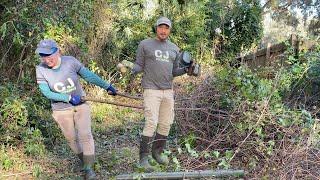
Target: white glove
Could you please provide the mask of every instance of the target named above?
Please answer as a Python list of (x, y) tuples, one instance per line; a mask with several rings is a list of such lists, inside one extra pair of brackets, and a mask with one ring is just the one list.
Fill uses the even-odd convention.
[(126, 73), (127, 71), (126, 65), (125, 67), (122, 63), (120, 63), (117, 65), (117, 69), (122, 73)]
[(127, 67), (131, 69), (133, 69), (134, 65), (135, 64), (131, 62), (126, 60), (124, 60), (120, 63)]

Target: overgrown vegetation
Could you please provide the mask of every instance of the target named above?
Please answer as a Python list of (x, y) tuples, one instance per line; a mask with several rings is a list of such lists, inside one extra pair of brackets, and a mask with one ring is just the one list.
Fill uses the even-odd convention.
[[(237, 69), (229, 67), (227, 62), (231, 62), (238, 53), (248, 51), (257, 44), (262, 37), (262, 13), (263, 9), (257, 0), (236, 0), (232, 1), (208, 0), (201, 1), (159, 0), (111, 1), (98, 0), (94, 1), (36, 1), (27, 0), (23, 1), (4, 1), (0, 3), (0, 76), (0, 166), (0, 179), (24, 175), (32, 178), (79, 178), (72, 170), (76, 165), (76, 161), (64, 140), (58, 127), (52, 120), (49, 101), (39, 93), (35, 80), (35, 67), (39, 62), (39, 58), (33, 53), (39, 40), (45, 38), (53, 38), (60, 44), (64, 53), (77, 58), (93, 71), (114, 84), (120, 91), (124, 91), (128, 80), (128, 75), (122, 75), (116, 71), (116, 64), (123, 60), (134, 61), (136, 49), (140, 40), (154, 36), (152, 29), (157, 18), (163, 15), (173, 20), (171, 40), (183, 50), (190, 51), (193, 57), (202, 64), (206, 73), (203, 79), (180, 78), (177, 83), (183, 83), (177, 91), (181, 99), (189, 95), (191, 99), (186, 101), (178, 101), (176, 122), (169, 137), (172, 163), (169, 167), (157, 166), (158, 171), (192, 170), (210, 168), (243, 168), (249, 172), (248, 177), (259, 177), (271, 178), (275, 176), (286, 178), (307, 176), (311, 178), (319, 175), (319, 159), (314, 155), (319, 155), (318, 92), (320, 72), (318, 70), (320, 53), (319, 46), (312, 51), (301, 52), (298, 58), (294, 57), (289, 49), (285, 57), (287, 64), (278, 70), (274, 79), (264, 79), (244, 65)], [(97, 150), (97, 159), (95, 168), (101, 178), (129, 172), (143, 172), (136, 165), (138, 157), (138, 142), (142, 127), (142, 113), (109, 105), (93, 104), (92, 116)], [(106, 97), (107, 95), (100, 89), (84, 83), (88, 96)], [(130, 103), (133, 101), (108, 97), (114, 100)], [(307, 160), (313, 166), (306, 170), (304, 166)], [(137, 83), (134, 93), (141, 92)], [(278, 164), (293, 164), (289, 168)], [(292, 172), (300, 168), (304, 171)], [(58, 175), (54, 172), (63, 172)]]
[(246, 168), (250, 173), (249, 177), (260, 178), (267, 178), (280, 177), (280, 179), (301, 178), (310, 178), (319, 177), (320, 160), (317, 156), (319, 155), (319, 130), (318, 105), (319, 93), (315, 92), (317, 87), (313, 77), (317, 74), (314, 70), (318, 67), (314, 63), (319, 60), (320, 51), (319, 47), (314, 51), (300, 54), (299, 59), (296, 59), (292, 56), (288, 56), (286, 63), (291, 65), (278, 69), (274, 79), (263, 79), (244, 66), (238, 69), (222, 68), (212, 77), (208, 77), (190, 96), (191, 100), (180, 104), (180, 107), (202, 107), (197, 110), (187, 110), (179, 112), (177, 118), (179, 130), (178, 134), (182, 137), (180, 146), (190, 152), (190, 146), (193, 152), (182, 158), (190, 158), (190, 154), (194, 158), (183, 165), (185, 169), (193, 169), (214, 167), (227, 169), (231, 167)]

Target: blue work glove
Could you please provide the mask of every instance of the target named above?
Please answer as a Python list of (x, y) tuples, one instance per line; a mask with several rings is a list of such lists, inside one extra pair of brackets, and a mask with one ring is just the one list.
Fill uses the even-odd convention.
[(75, 105), (79, 105), (81, 102), (81, 96), (77, 95), (71, 95), (71, 99), (69, 101), (71, 104), (75, 106)]
[(106, 90), (109, 92), (107, 93), (114, 96), (117, 95), (117, 91), (110, 83), (110, 85)]

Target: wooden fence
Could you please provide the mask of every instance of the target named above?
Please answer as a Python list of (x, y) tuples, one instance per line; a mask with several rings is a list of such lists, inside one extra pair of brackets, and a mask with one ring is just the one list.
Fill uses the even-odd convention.
[[(267, 48), (256, 50), (252, 53), (248, 55), (244, 56), (240, 56), (236, 57), (237, 66), (238, 65), (245, 64), (250, 68), (254, 70), (260, 69), (263, 68), (271, 67), (276, 69), (276, 68), (284, 65), (285, 56), (284, 53), (287, 49), (288, 47), (284, 42), (278, 44), (272, 45), (269, 43), (267, 46)], [(290, 39), (289, 37), (289, 42), (291, 46), (294, 50), (295, 55), (297, 56), (299, 51), (299, 45), (300, 43), (296, 35), (291, 35)]]

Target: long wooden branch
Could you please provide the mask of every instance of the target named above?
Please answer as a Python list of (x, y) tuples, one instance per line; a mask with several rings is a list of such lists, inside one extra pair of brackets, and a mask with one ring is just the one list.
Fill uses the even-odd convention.
[[(144, 109), (144, 107), (143, 106), (127, 104), (117, 102), (106, 100), (94, 98), (86, 97), (82, 97), (81, 100), (83, 101), (87, 101), (103, 103), (119, 106), (134, 108), (139, 109)], [(183, 110), (200, 111), (204, 111), (206, 113), (210, 114), (211, 116), (215, 116), (221, 118), (225, 118), (224, 116), (228, 115), (227, 114), (226, 112), (220, 110), (216, 110), (214, 111), (218, 113), (217, 114), (213, 114), (206, 111), (209, 109), (212, 109), (210, 108), (175, 108), (175, 110)]]
[(98, 99), (94, 98), (82, 97), (81, 100), (83, 101), (87, 101), (96, 102), (105, 103), (118, 106), (129, 107), (139, 109), (143, 109), (143, 107), (141, 106), (132, 105), (128, 104), (120, 103), (107, 100)]
[(7, 178), (13, 176), (17, 176), (15, 177), (20, 176), (31, 174), (32, 174), (31, 170), (30, 172), (27, 172), (15, 173), (3, 175), (0, 175), (0, 178), (7, 177)]
[(117, 95), (120, 96), (132, 99), (141, 100), (143, 100), (143, 98), (140, 94), (140, 96), (134, 96), (132, 95), (119, 92), (117, 92)]

